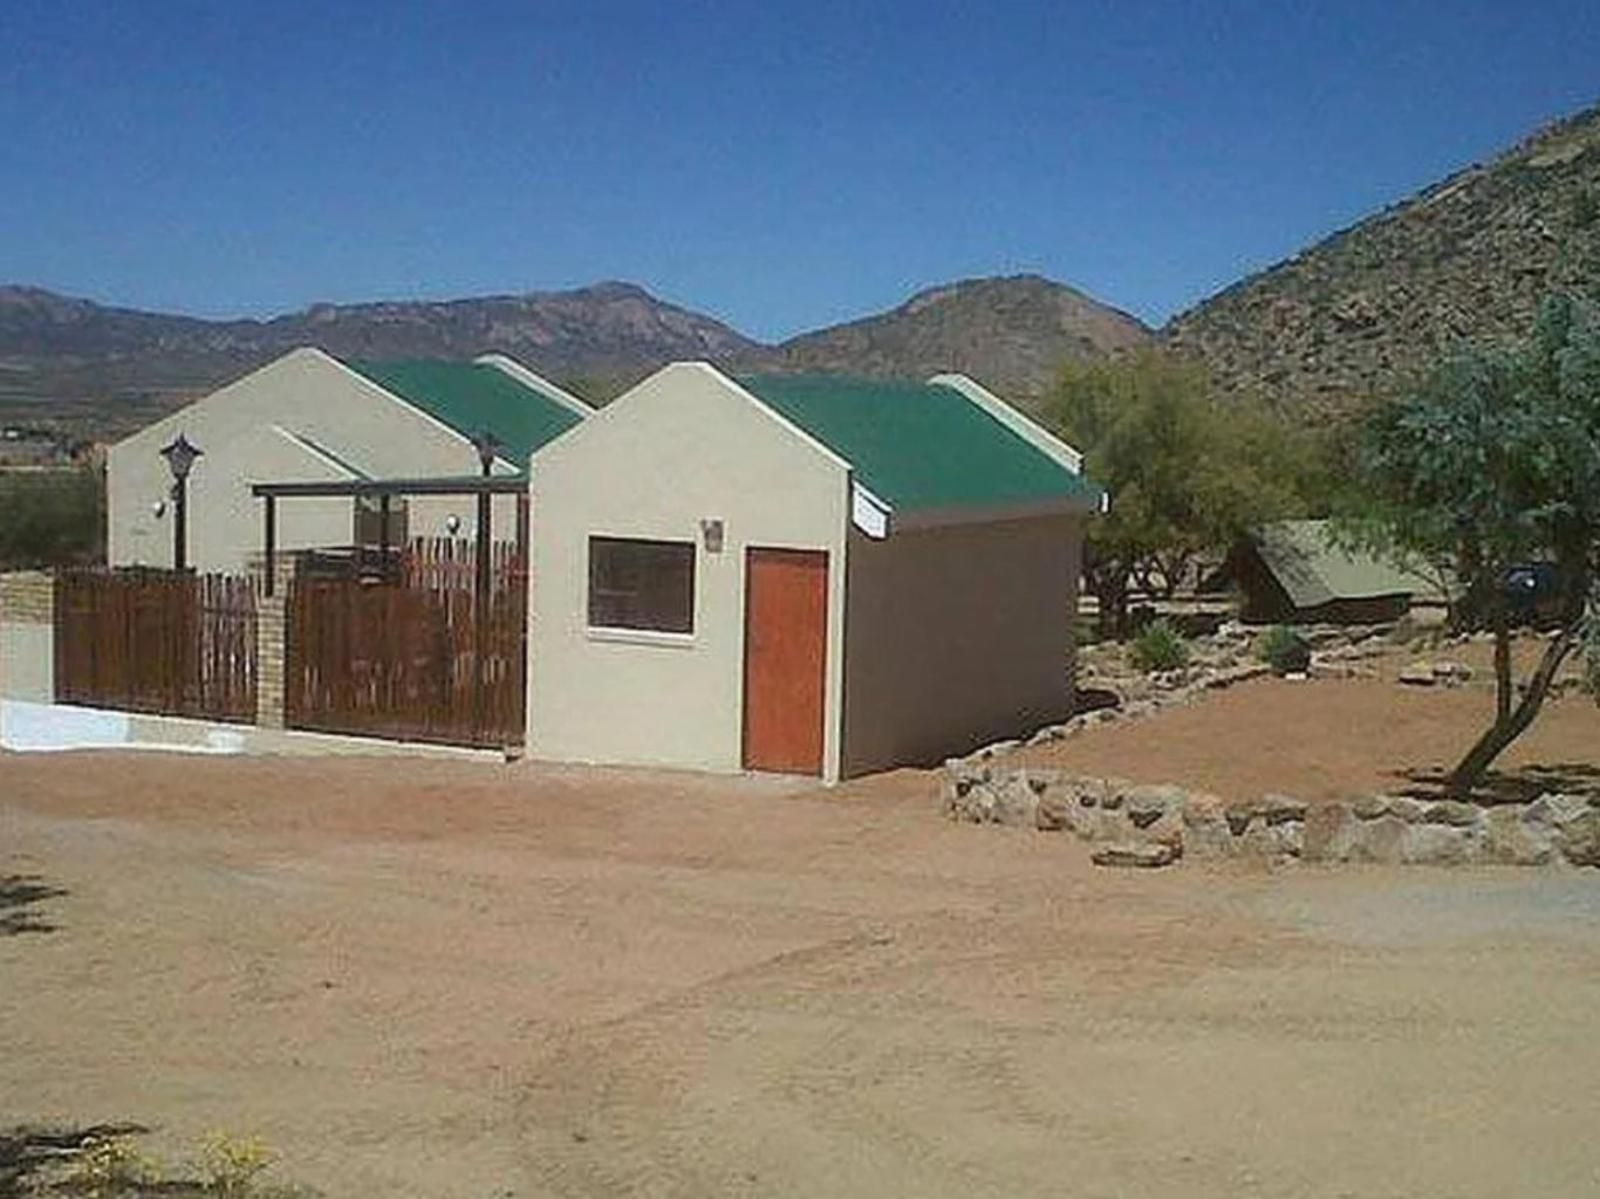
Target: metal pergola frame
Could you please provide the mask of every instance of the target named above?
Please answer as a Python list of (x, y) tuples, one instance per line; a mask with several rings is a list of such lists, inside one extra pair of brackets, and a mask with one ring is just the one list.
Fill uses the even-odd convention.
[(491, 536), (491, 496), (517, 495), (516, 542), (520, 559), (527, 563), (529, 520), (528, 476), (524, 475), (487, 475), (456, 478), (366, 479), (254, 483), (250, 488), (253, 496), (264, 500), (265, 595), (274, 596), (276, 567), (276, 506), (279, 499), (312, 498), (376, 498), (380, 501), (381, 551), (387, 557), (391, 499), (396, 496), (453, 495), (477, 497), (476, 562), (479, 596), (487, 595)]

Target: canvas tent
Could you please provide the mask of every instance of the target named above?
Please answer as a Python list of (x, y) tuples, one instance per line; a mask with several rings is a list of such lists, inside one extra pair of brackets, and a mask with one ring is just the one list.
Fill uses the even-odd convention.
[(1417, 601), (1442, 602), (1438, 585), (1419, 572), (1368, 553), (1351, 550), (1338, 544), (1326, 520), (1294, 520), (1264, 525), (1234, 548), (1224, 572), (1241, 593), (1241, 618), (1252, 623), (1376, 623), (1397, 619)]

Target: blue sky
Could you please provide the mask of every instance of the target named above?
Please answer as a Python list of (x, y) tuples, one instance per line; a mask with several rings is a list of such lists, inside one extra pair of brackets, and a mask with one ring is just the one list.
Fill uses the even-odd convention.
[(770, 339), (893, 305), (920, 287), (968, 276), (1037, 270), (1156, 322), (1452, 170), (1491, 155), (1542, 123), (1600, 100), (1600, 3), (1466, 1), (1191, 3), (759, 3), (378, 3), (3, 0), (0, 20), (0, 281), (28, 282), (109, 302), (212, 316), (273, 314), (313, 303), (541, 290), (621, 277)]

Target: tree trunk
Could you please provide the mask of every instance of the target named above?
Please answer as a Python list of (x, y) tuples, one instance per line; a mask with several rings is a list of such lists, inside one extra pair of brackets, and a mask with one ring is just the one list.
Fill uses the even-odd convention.
[(1099, 604), (1098, 627), (1100, 637), (1104, 640), (1121, 640), (1124, 635), (1127, 622), (1128, 594), (1127, 581), (1123, 576), (1103, 578), (1095, 591)]
[(1500, 754), (1528, 728), (1542, 707), (1559, 669), (1577, 644), (1581, 626), (1582, 606), (1580, 601), (1577, 618), (1569, 618), (1556, 639), (1549, 644), (1520, 702), (1512, 707), (1509, 634), (1505, 631), (1503, 615), (1496, 624), (1497, 718), (1451, 773), (1447, 785), (1450, 795), (1464, 799), (1480, 784), (1486, 772)]

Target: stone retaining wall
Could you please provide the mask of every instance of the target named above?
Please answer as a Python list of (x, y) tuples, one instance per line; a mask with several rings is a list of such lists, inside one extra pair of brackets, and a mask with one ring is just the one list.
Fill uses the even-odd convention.
[(1529, 802), (1482, 807), (1448, 800), (1428, 802), (1404, 796), (1376, 796), (1313, 806), (1287, 796), (1268, 795), (1253, 801), (1233, 801), (1172, 785), (1133, 784), (1121, 779), (1079, 776), (1058, 770), (1001, 765), (993, 760), (964, 759), (946, 764), (942, 789), (943, 809), (952, 820), (1070, 832), (1097, 846), (1096, 861), (1120, 865), (1164, 865), (1179, 858), (1220, 859), (1236, 857), (1333, 862), (1600, 866), (1600, 803), (1582, 795), (1549, 793)]

